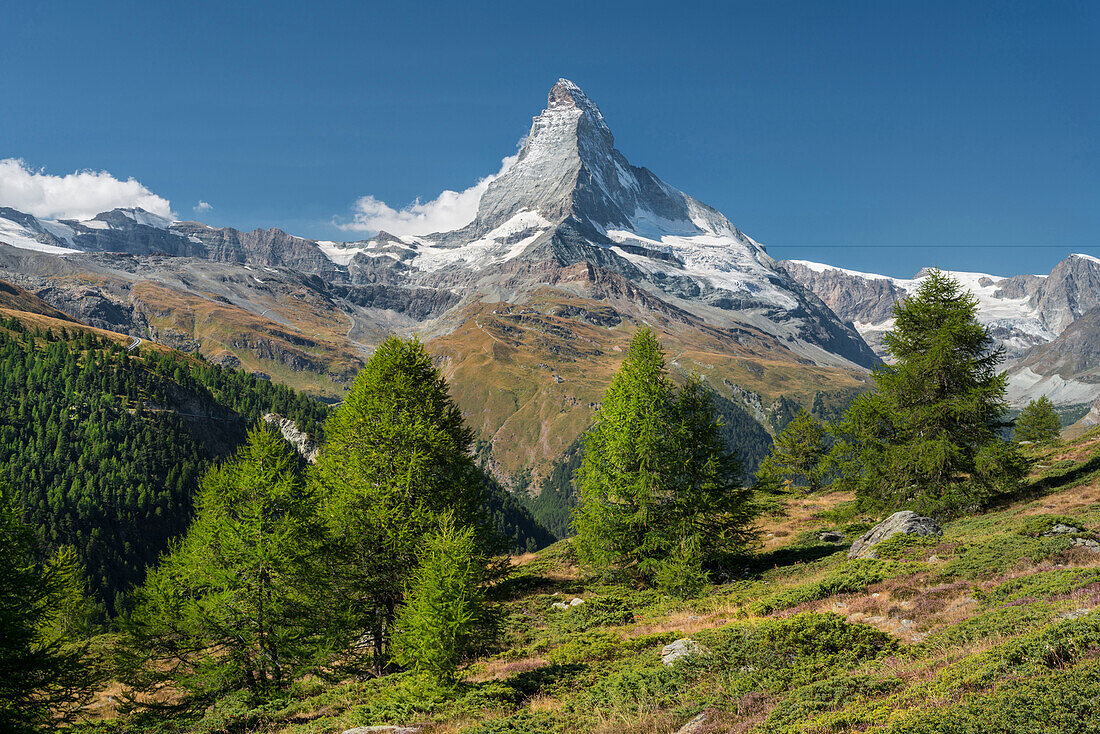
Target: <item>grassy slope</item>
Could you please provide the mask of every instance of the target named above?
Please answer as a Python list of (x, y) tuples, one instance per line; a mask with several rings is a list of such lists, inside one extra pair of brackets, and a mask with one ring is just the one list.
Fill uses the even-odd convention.
[[(597, 302), (555, 296), (554, 302), (529, 304), (479, 303), (466, 307), (454, 332), (426, 342), (433, 354), (442, 359), (456, 401), (462, 408), (467, 421), (492, 447), (499, 474), (510, 475), (527, 470), (539, 477), (586, 428), (614, 372), (619, 367), (637, 322), (628, 318), (612, 329), (554, 314), (564, 306), (593, 311), (605, 306)], [(663, 343), (672, 373), (679, 378), (694, 372), (722, 396), (731, 398), (734, 385), (756, 392), (768, 403), (783, 395), (809, 408), (816, 392), (856, 392), (864, 387), (865, 373), (796, 363), (790, 352), (757, 344), (742, 345), (734, 333), (706, 327), (691, 327), (650, 312), (646, 316)]]
[(227, 353), (239, 358), (243, 370), (262, 372), (291, 387), (325, 397), (341, 397), (350, 381), (363, 364), (357, 348), (345, 338), (350, 326), (349, 318), (329, 303), (319, 301), (305, 288), (288, 294), (274, 293), (269, 301), (270, 319), (213, 297), (198, 299), (194, 293), (184, 293), (157, 283), (147, 281), (136, 283), (132, 296), (158, 334), (158, 339), (182, 348), (200, 346), (202, 352), (213, 359)]
[[(672, 732), (698, 712), (707, 712), (706, 731), (828, 732), (849, 731), (1098, 731), (1100, 716), (1095, 703), (1100, 684), (1100, 555), (1072, 546), (1068, 538), (1035, 537), (1056, 516), (1070, 516), (1087, 530), (1100, 529), (1100, 433), (1100, 428), (1071, 443), (1036, 451), (1037, 465), (1027, 492), (983, 514), (946, 522), (942, 539), (889, 544), (878, 561), (848, 561), (845, 552), (852, 537), (875, 519), (848, 516), (843, 495), (791, 499), (783, 511), (761, 521), (762, 547), (735, 581), (711, 588), (702, 598), (685, 602), (643, 592), (585, 582), (570, 561), (566, 542), (516, 560), (515, 576), (496, 591), (508, 612), (505, 645), (472, 664), (458, 690), (444, 691), (410, 674), (330, 686), (307, 682), (285, 700), (256, 711), (228, 699), (193, 726), (193, 731), (337, 732), (353, 726), (424, 722), (427, 732)], [(710, 651), (670, 670), (658, 661), (661, 645), (689, 635)], [(552, 610), (551, 602), (578, 596), (587, 603), (565, 612)], [(840, 529), (848, 533), (847, 543), (819, 542), (820, 531)]]

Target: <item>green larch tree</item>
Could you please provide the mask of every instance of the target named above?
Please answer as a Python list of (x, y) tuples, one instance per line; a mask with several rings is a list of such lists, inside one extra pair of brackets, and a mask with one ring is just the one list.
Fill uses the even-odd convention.
[(281, 436), (267, 426), (250, 431), (247, 442), (232, 460), (211, 469), (202, 480), (196, 519), (182, 541), (163, 558), (136, 593), (136, 607), (131, 615), (126, 660), (127, 681), (138, 691), (151, 691), (168, 682), (186, 692), (185, 705), (204, 706), (230, 691), (247, 691), (257, 700), (290, 684), (295, 678), (329, 660), (343, 638), (338, 609), (331, 605), (324, 559), (322, 527), (318, 516), (316, 497), (302, 479), (297, 455)]
[(1048, 443), (1058, 438), (1061, 428), (1061, 423), (1052, 402), (1044, 395), (1039, 398), (1028, 403), (1017, 418), (1015, 422), (1014, 439), (1019, 442)]
[(746, 491), (739, 485), (739, 463), (726, 449), (708, 392), (694, 379), (678, 392), (667, 373), (663, 352), (654, 331), (643, 327), (635, 333), (623, 363), (608, 388), (593, 425), (584, 438), (584, 456), (576, 476), (580, 502), (574, 513), (577, 554), (584, 565), (601, 573), (624, 572), (646, 583), (658, 582), (668, 589), (693, 587), (703, 565), (743, 546), (751, 519)]
[(453, 683), (460, 664), (494, 637), (496, 618), (486, 599), (487, 559), (472, 526), (457, 527), (451, 514), (446, 514), (440, 519), (438, 528), (423, 539), (416, 569), (406, 585), (406, 600), (396, 619), (396, 632), (393, 637), (394, 657), (399, 664), (429, 673), (443, 684)]
[(954, 510), (977, 505), (992, 492), (1014, 487), (1026, 472), (1026, 464), (1013, 445), (1000, 438), (1005, 411), (1005, 374), (995, 371), (1004, 351), (995, 347), (987, 328), (977, 321), (977, 299), (947, 274), (934, 269), (922, 282), (916, 293), (894, 307), (895, 324), (882, 341), (895, 362), (874, 372), (875, 392), (857, 398), (836, 431), (837, 439), (833, 456), (844, 475), (843, 481), (854, 487), (864, 504), (882, 509)]
[(448, 392), (447, 383), (420, 342), (390, 336), (377, 349), (353, 383), (345, 399), (325, 424), (326, 445), (311, 472), (311, 481), (324, 500), (323, 511), (331, 533), (338, 563), (336, 576), (342, 604), (356, 611), (355, 626), (374, 670), (382, 670), (390, 660), (389, 644), (398, 611), (404, 599), (406, 585), (417, 565), (419, 551), (426, 535), (434, 531), (442, 514), (451, 512), (458, 527), (474, 527), (480, 543), (489, 545), (491, 533), (482, 512), (485, 484), (471, 454), (473, 436)]
[(775, 438), (771, 452), (760, 466), (758, 476), (789, 483), (807, 493), (819, 491), (823, 487), (827, 474), (825, 459), (829, 452), (826, 429), (804, 408)]
[(56, 566), (36, 562), (36, 545), (33, 530), (22, 518), (23, 511), (12, 489), (0, 484), (0, 730), (13, 733), (51, 730), (58, 724), (74, 720), (82, 706), (90, 700), (96, 681), (82, 640), (59, 633), (52, 623), (57, 603), (65, 588)]

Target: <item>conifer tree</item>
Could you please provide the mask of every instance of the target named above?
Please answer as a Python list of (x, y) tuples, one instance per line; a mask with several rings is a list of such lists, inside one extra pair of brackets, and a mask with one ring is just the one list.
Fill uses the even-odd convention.
[(1058, 437), (1061, 429), (1061, 423), (1052, 403), (1044, 394), (1038, 399), (1030, 401), (1025, 407), (1015, 422), (1014, 437), (1016, 441), (1022, 442), (1026, 441), (1039, 444), (1051, 442)]
[(471, 526), (457, 527), (450, 513), (441, 518), (438, 529), (424, 537), (415, 571), (406, 588), (406, 601), (397, 618), (393, 642), (396, 662), (429, 673), (443, 684), (453, 683), (458, 666), (470, 653), (490, 640), (494, 635), (495, 619), (485, 597), (487, 560), (477, 540), (475, 528)]
[(729, 449), (722, 425), (717, 417), (711, 392), (692, 376), (679, 390), (673, 404), (674, 425), (672, 435), (671, 501), (664, 503), (659, 521), (666, 531), (658, 536), (661, 542), (655, 549), (658, 569), (667, 558), (676, 557), (681, 565), (688, 559), (697, 559), (703, 566), (721, 564), (730, 556), (742, 553), (753, 536), (751, 528), (755, 512), (750, 502), (750, 490), (740, 484), (741, 464)]
[(326, 443), (322, 454), (311, 470), (312, 481), (324, 499), (324, 510), (339, 561), (337, 578), (344, 606), (357, 611), (356, 625), (375, 669), (382, 670), (390, 658), (389, 644), (396, 615), (403, 601), (406, 583), (417, 566), (418, 552), (425, 536), (436, 528), (440, 515), (451, 512), (458, 527), (476, 527), (479, 542), (489, 545), (489, 531), (482, 515), (484, 484), (470, 453), (473, 437), (448, 391), (446, 382), (419, 341), (389, 337), (377, 348), (365, 368), (359, 373), (345, 399), (325, 424)]
[(22, 520), (22, 510), (10, 488), (0, 484), (0, 730), (13, 733), (34, 731), (73, 719), (83, 704), (90, 700), (96, 681), (86, 654), (86, 648), (79, 640), (53, 633), (50, 623), (61, 585), (55, 569), (36, 563), (33, 530)]
[(204, 706), (229, 691), (245, 690), (257, 698), (288, 685), (298, 676), (328, 659), (341, 634), (328, 599), (325, 569), (321, 567), (322, 527), (316, 512), (316, 499), (300, 477), (297, 456), (279, 434), (265, 426), (250, 431), (247, 443), (232, 460), (209, 471), (201, 484), (197, 517), (181, 543), (163, 559), (138, 591), (129, 631), (127, 682), (140, 691), (153, 690), (167, 681), (187, 692), (186, 705)]
[(574, 513), (577, 553), (583, 564), (600, 572), (623, 571), (648, 584), (660, 578), (662, 587), (693, 584), (689, 579), (703, 563), (714, 560), (718, 554), (734, 551), (745, 541), (750, 517), (746, 494), (738, 482), (739, 466), (725, 447), (709, 396), (695, 380), (677, 393), (667, 373), (662, 350), (654, 332), (643, 327), (634, 334), (624, 362), (610, 384), (592, 427), (584, 437), (584, 456), (576, 477), (581, 501)]
[(987, 329), (976, 320), (977, 299), (944, 273), (934, 270), (926, 277), (914, 295), (894, 306), (895, 327), (884, 336), (883, 343), (896, 362), (874, 372), (875, 392), (856, 399), (838, 428), (833, 457), (844, 475), (843, 481), (854, 488), (865, 505), (886, 509), (914, 508), (928, 511), (957, 509), (977, 505), (993, 491), (1013, 487), (1026, 472), (1026, 464), (1012, 445), (999, 438), (1005, 411), (1005, 375), (995, 371), (1004, 351), (995, 347)]
[(666, 370), (663, 353), (655, 334), (649, 328), (640, 328), (633, 336), (624, 361), (607, 390), (593, 425), (584, 437), (584, 457), (577, 474), (580, 503), (575, 510), (574, 527), (577, 532), (575, 547), (582, 564), (597, 569), (634, 568), (647, 559), (644, 547), (647, 537), (657, 525), (656, 508), (670, 496), (672, 464), (675, 390)]
[(759, 476), (781, 482), (785, 481), (807, 493), (812, 493), (821, 489), (826, 476), (825, 459), (828, 454), (825, 428), (804, 408), (775, 438), (771, 452), (760, 465)]
[(58, 548), (47, 565), (48, 571), (55, 578), (53, 600), (41, 631), (44, 637), (59, 640), (77, 640), (87, 638), (94, 630), (96, 617), (100, 612), (88, 593), (88, 584), (84, 567), (73, 547), (65, 545)]

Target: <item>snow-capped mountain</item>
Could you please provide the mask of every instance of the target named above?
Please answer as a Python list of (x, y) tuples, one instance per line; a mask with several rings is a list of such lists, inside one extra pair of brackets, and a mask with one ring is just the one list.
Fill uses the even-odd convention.
[(877, 359), (855, 332), (777, 265), (760, 244), (744, 234), (722, 214), (665, 183), (645, 168), (634, 167), (614, 146), (614, 138), (599, 108), (572, 82), (562, 79), (551, 88), (546, 109), (535, 118), (515, 163), (489, 185), (481, 199), (475, 220), (459, 230), (420, 237), (394, 236), (383, 232), (365, 242), (339, 243), (296, 238), (278, 230), (257, 230), (247, 233), (190, 222), (171, 222), (139, 210), (115, 210), (86, 221), (45, 222), (0, 210), (12, 228), (21, 227), (11, 244), (63, 255), (71, 251), (192, 256), (220, 261), (286, 267), (321, 276), (332, 282), (383, 283), (397, 287), (445, 290), (471, 300), (501, 297), (501, 280), (507, 281), (506, 300), (519, 301), (531, 289), (543, 286), (550, 271), (583, 262), (626, 278), (657, 298), (719, 328), (745, 325), (768, 335), (803, 359), (819, 364), (870, 367)]
[[(406, 280), (425, 287), (441, 279), (478, 290), (489, 275), (528, 268), (567, 267), (583, 261), (638, 282), (658, 298), (690, 311), (714, 326), (749, 325), (782, 340), (785, 347), (816, 363), (872, 366), (876, 360), (852, 329), (838, 320), (819, 300), (786, 274), (758, 243), (744, 234), (722, 214), (660, 180), (647, 169), (634, 166), (614, 146), (614, 138), (599, 108), (573, 83), (562, 78), (551, 88), (546, 109), (535, 118), (515, 163), (491, 183), (483, 195), (474, 221), (459, 230), (422, 237), (396, 237), (383, 233), (368, 242), (345, 245), (322, 243), (321, 247), (334, 262), (346, 263), (353, 276), (357, 267), (366, 266), (375, 274), (386, 261), (400, 265)], [(472, 282), (463, 273), (477, 273)]]
[[(987, 325), (997, 342), (1005, 347), (1006, 361), (1003, 367), (1009, 371), (1009, 399), (1020, 404), (1044, 394), (1060, 405), (1087, 403), (1100, 396), (1100, 380), (1095, 376), (1096, 362), (1087, 346), (1086, 326), (1095, 322), (1096, 309), (1100, 308), (1100, 257), (1074, 253), (1058, 264), (1049, 275), (1024, 275), (1005, 277), (978, 273), (950, 272), (979, 302), (978, 319)], [(792, 260), (781, 263), (790, 274), (821, 297), (841, 319), (851, 322), (881, 357), (886, 357), (881, 345), (882, 335), (893, 326), (892, 310), (894, 303), (916, 290), (923, 279), (923, 272), (910, 280), (865, 273), (808, 261)]]
[[(699, 375), (719, 397), (756, 415), (791, 413), (796, 405), (840, 404), (867, 385), (867, 370), (881, 361), (870, 346), (890, 324), (892, 303), (915, 288), (920, 279), (893, 279), (803, 262), (779, 263), (724, 215), (626, 160), (598, 106), (574, 83), (561, 79), (551, 88), (545, 109), (535, 117), (515, 160), (486, 186), (471, 223), (452, 231), (416, 236), (381, 233), (357, 242), (316, 241), (273, 229), (240, 230), (164, 219), (139, 209), (118, 209), (84, 220), (45, 221), (9, 208), (0, 208), (0, 278), (13, 282), (77, 319), (208, 356), (219, 363), (253, 369), (336, 398), (371, 349), (388, 333), (417, 334), (446, 366), (456, 399), (491, 448), (501, 475), (547, 465), (583, 431), (635, 325), (649, 324), (660, 332), (674, 372)], [(982, 316), (1017, 360), (1039, 345), (1053, 345), (1051, 354), (1028, 363), (1028, 391), (1041, 390), (1047, 365), (1072, 363), (1058, 355), (1078, 349), (1082, 337), (1057, 341), (1088, 309), (1100, 305), (1100, 261), (1083, 256), (1066, 260), (1048, 276), (999, 277), (959, 273), (982, 302)], [(1059, 379), (1087, 383), (1089, 376), (1060, 374)]]

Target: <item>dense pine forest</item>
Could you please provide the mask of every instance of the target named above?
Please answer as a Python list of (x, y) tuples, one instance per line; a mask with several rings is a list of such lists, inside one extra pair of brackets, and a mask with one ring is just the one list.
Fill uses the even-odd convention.
[(282, 414), (317, 436), (328, 408), (283, 386), (167, 351), (147, 348), (129, 352), (117, 342), (82, 329), (29, 329), (14, 317), (0, 323), (0, 471), (4, 480), (21, 492), (33, 525), (39, 529), (48, 551), (71, 545), (85, 566), (93, 595), (113, 614), (124, 606), (122, 597), (143, 578), (145, 570), (189, 524), (196, 483), (212, 461), (225, 455), (243, 440), (246, 429), (268, 411)]
[[(29, 328), (14, 317), (0, 322), (0, 472), (9, 485), (20, 489), (32, 524), (40, 531), (46, 552), (71, 545), (86, 569), (92, 594), (110, 616), (125, 610), (127, 593), (144, 578), (145, 570), (190, 523), (198, 481), (213, 461), (225, 457), (244, 441), (247, 429), (268, 412), (292, 419), (299, 428), (320, 443), (330, 407), (280, 384), (175, 352), (146, 346), (130, 352), (121, 343), (81, 328)], [(494, 523), (516, 548), (534, 550), (555, 540), (511, 496), (493, 483), (486, 495)]]

